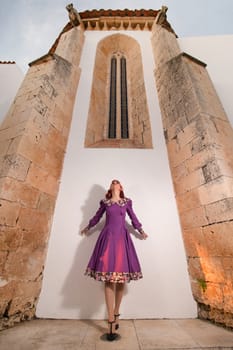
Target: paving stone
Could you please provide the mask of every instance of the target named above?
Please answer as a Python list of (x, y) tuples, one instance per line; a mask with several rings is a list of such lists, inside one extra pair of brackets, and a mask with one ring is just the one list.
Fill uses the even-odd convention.
[(180, 319), (132, 320), (120, 320), (119, 338), (115, 341), (111, 342), (106, 341), (105, 334), (107, 330), (107, 322), (103, 320), (63, 320), (37, 319), (29, 322), (27, 321), (16, 326), (0, 332), (0, 350), (90, 350), (163, 350), (181, 349), (186, 350), (220, 350), (233, 349), (233, 332), (208, 322), (197, 319)]

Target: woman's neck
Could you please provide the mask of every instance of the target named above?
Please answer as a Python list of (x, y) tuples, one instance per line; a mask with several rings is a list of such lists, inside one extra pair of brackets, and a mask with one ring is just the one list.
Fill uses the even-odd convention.
[(120, 199), (120, 192), (118, 191), (112, 191), (112, 195), (111, 199), (114, 201), (119, 201)]

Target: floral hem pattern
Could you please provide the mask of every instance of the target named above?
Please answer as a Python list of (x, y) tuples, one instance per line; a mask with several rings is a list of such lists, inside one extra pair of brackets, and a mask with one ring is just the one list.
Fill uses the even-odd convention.
[(128, 282), (128, 283), (132, 280), (137, 280), (142, 278), (143, 277), (141, 272), (131, 272), (133, 273), (127, 272), (99, 272), (92, 270), (89, 268), (87, 268), (85, 272), (85, 275), (92, 277), (96, 280), (99, 281), (106, 282), (119, 283), (123, 283)]

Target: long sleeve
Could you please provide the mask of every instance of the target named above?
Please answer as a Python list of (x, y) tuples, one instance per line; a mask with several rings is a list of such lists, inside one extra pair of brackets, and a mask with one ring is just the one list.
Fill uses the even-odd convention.
[(127, 213), (129, 216), (131, 220), (133, 227), (138, 230), (142, 227), (142, 225), (139, 221), (136, 215), (133, 210), (132, 205), (132, 200), (129, 200), (129, 201), (127, 205)]
[(96, 213), (90, 220), (88, 226), (88, 228), (90, 228), (96, 225), (100, 220), (104, 213), (106, 209), (105, 205), (102, 199), (100, 202), (100, 206)]

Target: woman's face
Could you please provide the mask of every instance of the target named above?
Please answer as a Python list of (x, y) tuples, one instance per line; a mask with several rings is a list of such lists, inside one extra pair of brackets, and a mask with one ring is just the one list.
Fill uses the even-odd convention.
[(122, 189), (122, 187), (119, 181), (117, 180), (113, 180), (110, 187), (111, 190), (117, 190), (121, 191)]

